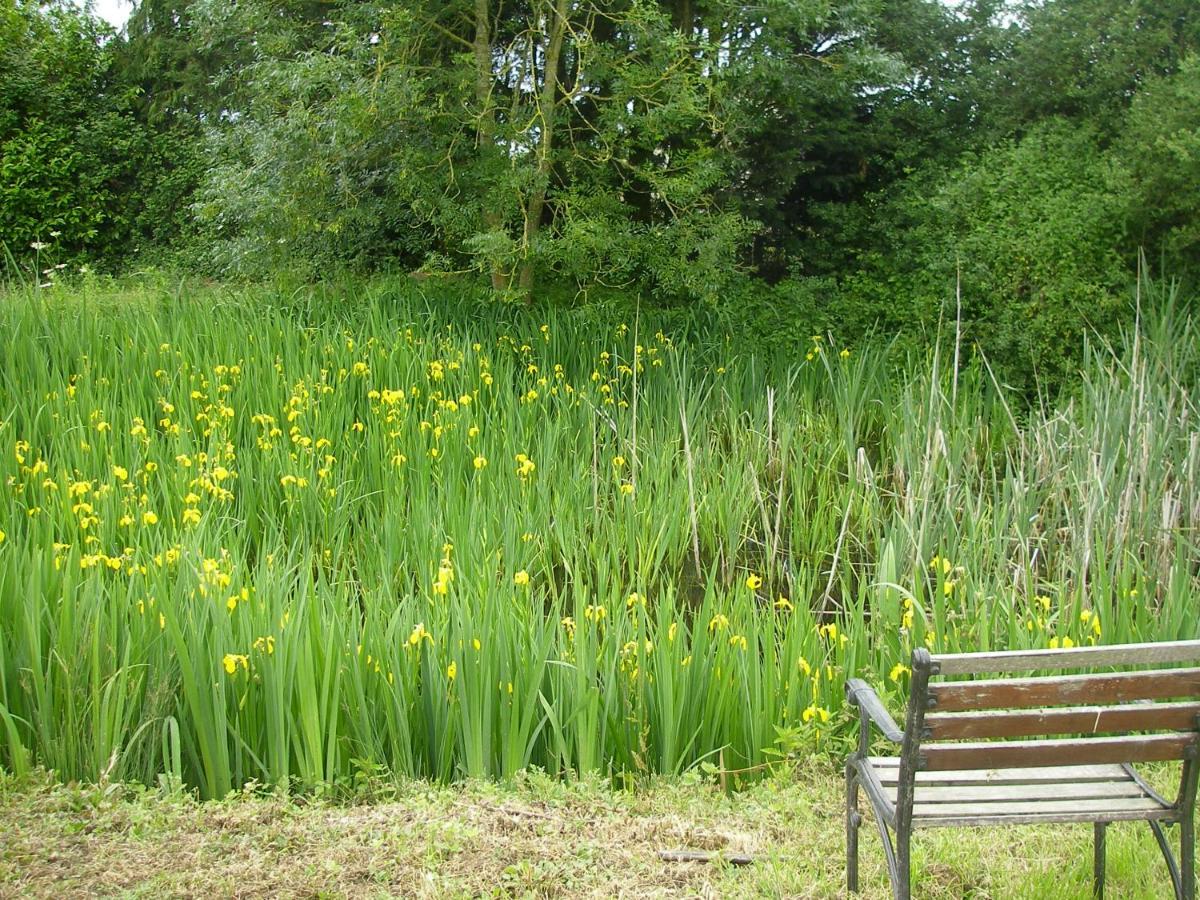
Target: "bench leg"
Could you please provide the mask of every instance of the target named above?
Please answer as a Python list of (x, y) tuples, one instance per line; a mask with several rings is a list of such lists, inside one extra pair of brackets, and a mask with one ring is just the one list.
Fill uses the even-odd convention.
[(1094, 824), (1094, 861), (1093, 884), (1093, 895), (1098, 900), (1102, 900), (1104, 895), (1106, 860), (1106, 835), (1107, 823), (1098, 822)]
[[(846, 772), (847, 880), (847, 887), (852, 894), (858, 891), (858, 831), (864, 819), (858, 810), (858, 797), (861, 786), (860, 777), (852, 759), (847, 765)], [(910, 900), (907, 862), (901, 870), (889, 827), (876, 803), (876, 797), (868, 786), (867, 794), (871, 804), (875, 822), (879, 833), (893, 895), (896, 900)], [(898, 828), (897, 839), (902, 834)]]
[(1148, 822), (1163, 855), (1171, 881), (1176, 900), (1182, 900), (1184, 892), (1178, 866), (1162, 825), (1158, 822), (1152, 820)]
[(848, 892), (857, 893), (859, 889), (858, 878), (858, 835), (861, 818), (858, 808), (859, 785), (856, 772), (853, 766), (848, 763), (846, 770), (846, 872)]
[(896, 870), (893, 891), (895, 900), (911, 900), (911, 826), (906, 827), (902, 825), (896, 831)]
[(1180, 823), (1181, 851), (1181, 895), (1184, 900), (1195, 900), (1196, 894), (1196, 881), (1195, 862), (1196, 840), (1194, 821), (1194, 808), (1189, 806)]

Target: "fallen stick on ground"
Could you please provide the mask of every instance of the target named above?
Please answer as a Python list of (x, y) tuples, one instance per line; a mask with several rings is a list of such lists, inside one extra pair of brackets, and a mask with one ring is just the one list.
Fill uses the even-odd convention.
[(735, 866), (744, 866), (752, 864), (753, 860), (751, 856), (738, 854), (724, 855), (718, 852), (672, 850), (658, 851), (659, 858), (665, 861), (676, 862), (704, 862), (723, 861)]

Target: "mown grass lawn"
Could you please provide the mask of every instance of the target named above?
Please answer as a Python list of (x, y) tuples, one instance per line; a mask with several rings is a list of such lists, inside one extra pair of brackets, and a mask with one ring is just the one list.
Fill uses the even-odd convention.
[[(730, 797), (705, 781), (654, 779), (632, 791), (617, 791), (598, 779), (568, 783), (533, 773), (504, 784), (476, 781), (449, 787), (415, 780), (389, 789), (366, 802), (294, 798), (250, 792), (214, 802), (126, 787), (53, 786), (41, 776), (0, 782), (0, 896), (256, 897), (489, 896), (776, 896), (817, 898), (842, 896), (844, 851), (841, 785), (833, 762), (813, 760), (795, 775), (779, 776)], [(915, 844), (916, 896), (934, 898), (1082, 898), (1090, 896), (1091, 827), (1074, 825), (982, 830), (955, 829), (919, 832)], [(1170, 895), (1165, 872), (1147, 827), (1124, 823), (1109, 829), (1109, 897), (1154, 898)], [(863, 830), (862, 873), (865, 899), (890, 897), (877, 835), (869, 828)], [(751, 866), (663, 862), (657, 855), (663, 849), (709, 850), (753, 855)]]

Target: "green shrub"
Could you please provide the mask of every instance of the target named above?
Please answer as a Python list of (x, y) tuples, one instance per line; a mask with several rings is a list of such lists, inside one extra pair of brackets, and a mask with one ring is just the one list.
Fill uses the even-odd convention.
[(1177, 74), (1157, 79), (1145, 87), (1134, 100), (1123, 133), (1114, 150), (1121, 162), (1128, 168), (1132, 194), (1130, 211), (1133, 236), (1152, 258), (1162, 259), (1168, 270), (1194, 278), (1200, 274), (1200, 147), (1200, 56), (1194, 55), (1185, 60)]

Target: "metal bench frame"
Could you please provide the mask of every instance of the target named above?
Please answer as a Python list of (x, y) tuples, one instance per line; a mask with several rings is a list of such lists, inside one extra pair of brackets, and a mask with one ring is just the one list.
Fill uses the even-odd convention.
[[(916, 828), (938, 825), (1026, 824), (1033, 822), (1091, 822), (1094, 826), (1094, 892), (1100, 898), (1104, 889), (1106, 825), (1114, 821), (1147, 821), (1162, 852), (1178, 899), (1196, 900), (1194, 812), (1200, 763), (1200, 702), (1155, 703), (1172, 697), (1200, 701), (1200, 670), (1164, 666), (1200, 660), (1200, 641), (932, 656), (924, 647), (913, 652), (910, 696), (903, 731), (895, 722), (873, 689), (857, 677), (846, 682), (847, 701), (860, 711), (859, 745), (846, 762), (847, 881), (850, 892), (858, 891), (858, 830), (863, 820), (858, 808), (859, 788), (867, 795), (880, 834), (895, 899), (910, 900), (911, 833)], [(1069, 812), (1050, 804), (1055, 812), (1039, 812), (1036, 798), (1001, 805), (1012, 813), (989, 813), (985, 802), (966, 810), (967, 803), (954, 803), (952, 815), (913, 812), (919, 790), (917, 773), (946, 771), (988, 779), (1000, 769), (1065, 775), (1052, 784), (1072, 786), (1069, 773), (1083, 769), (1079, 762), (1121, 768), (1123, 784), (1138, 798), (1103, 809), (1104, 797)], [(1161, 798), (1132, 768), (1133, 762), (1182, 760), (1180, 786), (1174, 802)], [(873, 726), (888, 741), (899, 746), (898, 773), (889, 776), (896, 792), (891, 798), (880, 778), (882, 760), (869, 755)], [(936, 676), (972, 676), (985, 673), (1020, 673), (1079, 668), (1092, 670), (1092, 674), (988, 680), (933, 681)], [(1073, 735), (1065, 739), (940, 743), (965, 737), (1010, 738)], [(1178, 864), (1163, 828), (1179, 824), (1180, 852)], [(1095, 669), (1158, 665), (1147, 671), (1095, 674)], [(953, 803), (954, 785), (940, 786)], [(887, 773), (895, 771), (898, 763), (889, 759)]]

